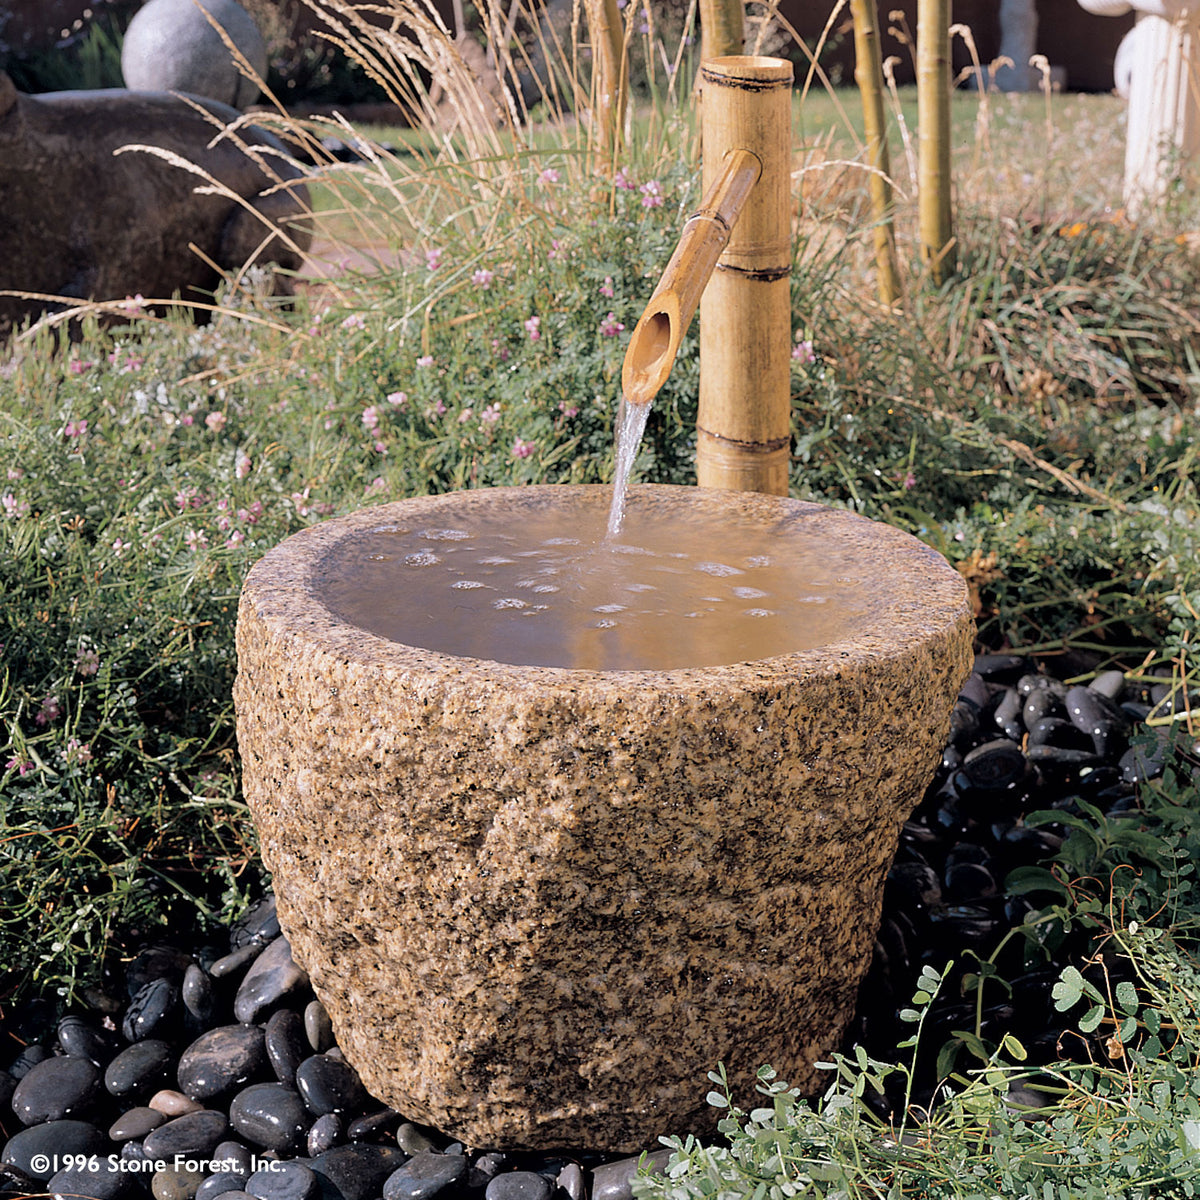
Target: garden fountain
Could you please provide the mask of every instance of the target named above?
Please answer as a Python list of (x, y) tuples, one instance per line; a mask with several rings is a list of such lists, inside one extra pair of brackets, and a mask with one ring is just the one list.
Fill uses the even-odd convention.
[[(600, 546), (609, 489), (560, 486), (488, 489), (398, 501), (310, 527), (270, 551), (249, 574), (239, 607), (236, 700), (244, 785), (275, 885), (281, 922), (334, 1023), (339, 1044), (374, 1096), (475, 1146), (644, 1148), (658, 1134), (711, 1125), (703, 1076), (721, 1060), (743, 1081), (764, 1061), (806, 1090), (820, 1084), (814, 1063), (838, 1043), (871, 951), (885, 877), (903, 824), (933, 774), (955, 696), (971, 665), (971, 625), (963, 580), (933, 551), (905, 533), (835, 509), (786, 499), (786, 490), (789, 320), (786, 235), (790, 64), (735, 57), (702, 66), (706, 198), (631, 339), (624, 380), (635, 405), (660, 387), (708, 272), (701, 331), (724, 351), (704, 358), (719, 387), (702, 382), (698, 469), (704, 488), (636, 487), (619, 543)], [(617, 604), (584, 603), (583, 623), (527, 654), (518, 635), (599, 560), (622, 565), (606, 584)], [(706, 649), (725, 609), (768, 623), (801, 600), (830, 618), (817, 637), (783, 621), (774, 640)], [(703, 587), (672, 618), (644, 601), (699, 573)], [(443, 571), (430, 600), (408, 595), (409, 582)], [(505, 558), (531, 562), (527, 575), (499, 581)], [(679, 655), (640, 659), (638, 641)], [(376, 623), (403, 610), (415, 622), (396, 628)], [(567, 562), (525, 558), (565, 547)], [(658, 622), (642, 637), (626, 618)], [(702, 551), (686, 559), (685, 536), (696, 536)], [(355, 592), (381, 600), (356, 610)], [(376, 572), (371, 589), (348, 584)]]

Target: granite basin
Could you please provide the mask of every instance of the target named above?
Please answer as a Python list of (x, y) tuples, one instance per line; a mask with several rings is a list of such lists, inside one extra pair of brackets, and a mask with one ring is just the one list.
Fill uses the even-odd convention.
[(634, 488), (629, 505), (664, 521), (692, 508), (770, 523), (782, 539), (820, 534), (877, 564), (850, 632), (827, 645), (716, 667), (608, 671), (520, 665), (447, 654), (385, 639), (340, 619), (325, 601), (329, 565), (344, 542), (382, 524), (469, 522), (472, 512), (510, 512), (514, 526), (550, 505), (571, 513), (607, 504), (608, 488), (558, 486), (492, 489), (399, 501), (312, 526), (272, 549), (250, 572), (240, 600), (235, 698), (244, 787), (278, 899), (279, 920), (332, 1020), (338, 1043), (376, 1098), (475, 1147), (643, 1149), (657, 1135), (711, 1127), (704, 1075), (720, 1061), (747, 1089), (761, 1063), (810, 1092), (825, 1085), (814, 1064), (835, 1046), (851, 1015), (879, 922), (882, 887), (904, 821), (919, 800), (939, 760), (956, 694), (971, 669), (973, 627), (964, 580), (935, 552), (905, 533), (842, 511), (768, 495), (653, 486)]

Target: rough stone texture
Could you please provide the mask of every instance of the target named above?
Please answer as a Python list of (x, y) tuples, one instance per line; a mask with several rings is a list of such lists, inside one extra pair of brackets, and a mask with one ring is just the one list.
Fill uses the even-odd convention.
[(596, 672), (511, 666), (447, 656), (386, 641), (337, 621), (318, 597), (320, 561), (340, 539), (385, 521), (447, 522), (474, 505), (510, 505), (515, 524), (529, 505), (608, 503), (607, 488), (524, 487), (403, 501), (314, 526), (280, 544), (253, 568), (241, 596), (235, 698), (245, 787), (275, 884), (280, 920), (332, 1019), (339, 1043), (374, 1096), (473, 1145), (643, 1147), (651, 1135), (708, 1125), (704, 1076), (721, 1059), (743, 1081), (764, 1061), (807, 1090), (822, 1086), (812, 1064), (834, 1046), (850, 1014), (878, 921), (882, 884), (902, 827), (938, 762), (954, 697), (970, 669), (972, 628), (964, 582), (938, 555), (905, 533), (832, 509), (768, 496), (664, 487), (635, 488), (630, 505), (650, 505), (666, 521), (677, 504), (712, 505), (780, 521), (781, 537), (816, 527), (876, 552), (880, 579), (856, 636), (842, 643), (737, 666), (662, 672)]
[(265, 79), (268, 65), (267, 47), (257, 26), (247, 11), (232, 0), (150, 0), (135, 14), (124, 35), (121, 57), (122, 74), (127, 86), (132, 90), (186, 92), (244, 109), (257, 99), (261, 88), (239, 70), (235, 56), (214, 24), (220, 28), (260, 79)]
[[(176, 291), (186, 300), (209, 300), (220, 279), (218, 269), (237, 271), (251, 258), (296, 271), (312, 239), (306, 224), (290, 225), (308, 211), (308, 194), (298, 167), (285, 157), (283, 145), (265, 129), (243, 126), (235, 139), (216, 135), (239, 114), (215, 102), (115, 89), (27, 95), (17, 92), (8, 76), (0, 71), (0, 269), (0, 292), (11, 290), (71, 299), (123, 300), (127, 295), (168, 300)], [(23, 318), (61, 309), (61, 302), (0, 295), (0, 333)], [(227, 195), (196, 195), (206, 179), (149, 151), (117, 151), (129, 145), (152, 146), (178, 156), (229, 189)], [(276, 277), (275, 291), (290, 293), (290, 279)], [(262, 246), (270, 228), (288, 228)]]

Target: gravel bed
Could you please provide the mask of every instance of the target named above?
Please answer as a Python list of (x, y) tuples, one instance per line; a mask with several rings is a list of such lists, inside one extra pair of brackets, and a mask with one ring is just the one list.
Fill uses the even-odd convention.
[[(327, 1017), (292, 958), (269, 895), (229, 930), (223, 945), (146, 945), (89, 997), (92, 1006), (51, 1021), (44, 1004), (26, 1005), (0, 1028), (0, 1198), (40, 1195), (169, 1200), (381, 1200), (628, 1200), (638, 1159), (593, 1149), (546, 1154), (502, 1152), (464, 1146), (373, 1101), (335, 1045)], [(985, 959), (1034, 906), (1027, 895), (1006, 895), (1005, 880), (1015, 868), (1040, 864), (1061, 845), (1062, 827), (1025, 825), (1024, 815), (1046, 808), (1079, 814), (1082, 800), (1110, 815), (1136, 811), (1136, 784), (1160, 772), (1170, 748), (1164, 736), (1147, 744), (1145, 718), (1182, 701), (1165, 690), (1132, 688), (1118, 671), (1101, 674), (1086, 687), (1072, 686), (1053, 675), (1081, 664), (1011, 655), (983, 655), (959, 697), (941, 766), (919, 809), (907, 824), (886, 886), (883, 922), (847, 1040), (886, 1060), (911, 1029), (897, 1020), (923, 963), (939, 969), (969, 948)], [(1048, 957), (1027, 954), (1025, 938), (1013, 937), (996, 963), (1010, 987), (992, 983), (983, 1007), (983, 1037), (1011, 1031), (1023, 1040), (1035, 1062), (1056, 1056), (1062, 1025), (1049, 996), (1058, 971), (1082, 946), (1068, 938)], [(926, 1042), (938, 1047), (955, 1031), (975, 1028), (974, 1000), (949, 985), (931, 1011)], [(660, 1165), (667, 1158), (648, 1131), (646, 1148)], [(881, 1111), (896, 1101), (877, 1096)]]

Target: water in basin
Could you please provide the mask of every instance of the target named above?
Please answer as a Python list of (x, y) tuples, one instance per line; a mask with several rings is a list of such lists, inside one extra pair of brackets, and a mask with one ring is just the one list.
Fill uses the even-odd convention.
[(609, 492), (597, 487), (593, 502), (531, 506), (514, 513), (475, 504), (438, 510), (437, 521), (387, 522), (339, 542), (323, 561), (317, 590), (323, 603), (342, 620), (392, 641), (455, 655), (514, 664), (605, 670), (661, 670), (752, 661), (835, 642), (849, 635), (871, 589), (863, 585), (879, 572), (873, 556), (843, 539), (760, 520), (685, 503), (669, 506), (637, 503), (640, 489), (632, 488), (622, 531), (616, 538), (606, 536)]

